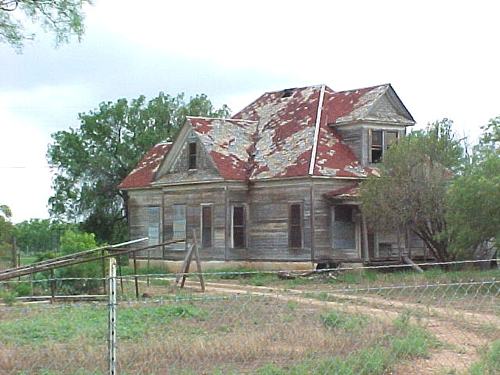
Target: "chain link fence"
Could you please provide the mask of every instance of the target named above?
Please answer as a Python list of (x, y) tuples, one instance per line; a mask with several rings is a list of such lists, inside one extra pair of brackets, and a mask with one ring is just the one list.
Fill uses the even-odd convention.
[[(182, 289), (175, 285), (175, 274), (167, 273), (116, 277), (116, 374), (123, 374), (412, 374), (500, 374), (500, 272), (499, 268), (482, 270), (474, 262), (447, 264), (447, 272), (439, 265), (427, 265), (423, 274), (401, 267), (341, 268), (320, 273), (277, 271), (260, 272), (240, 269), (204, 273), (206, 292), (201, 294), (197, 276), (192, 274)], [(49, 279), (23, 279), (0, 283), (2, 298), (0, 309), (0, 374), (109, 374), (109, 331), (108, 320), (110, 309), (103, 279)], [(85, 295), (71, 295), (66, 292), (77, 290), (75, 283), (95, 286), (94, 293)], [(12, 292), (24, 288), (29, 292), (23, 299), (14, 299)], [(57, 293), (50, 293), (55, 282)], [(136, 299), (136, 285), (140, 298)]]

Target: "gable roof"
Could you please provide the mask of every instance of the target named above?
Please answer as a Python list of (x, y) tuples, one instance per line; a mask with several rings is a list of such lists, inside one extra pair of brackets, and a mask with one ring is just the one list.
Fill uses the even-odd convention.
[(226, 179), (235, 180), (245, 180), (248, 178), (249, 166), (249, 160), (253, 151), (254, 139), (257, 127), (257, 121), (237, 119), (225, 119), (193, 117), (187, 117), (187, 122), (189, 123), (210, 156), (221, 176)]
[[(336, 127), (363, 121), (378, 121), (403, 125), (414, 125), (414, 119), (404, 106), (389, 83), (355, 90), (336, 92), (324, 85), (289, 89), (271, 92), (267, 92), (229, 119), (219, 119), (195, 117), (188, 117), (185, 126), (190, 126), (206, 149), (221, 176), (229, 180), (256, 180), (274, 178), (304, 176), (353, 177), (358, 178), (378, 173), (375, 169), (362, 166), (349, 146), (344, 143)], [(389, 106), (396, 109), (389, 111), (384, 110)], [(127, 178), (120, 187), (124, 187)]]
[(172, 142), (163, 142), (154, 146), (147, 152), (134, 169), (127, 176), (118, 187), (120, 189), (125, 189), (145, 187), (150, 186), (154, 179), (154, 176), (161, 162), (172, 146)]

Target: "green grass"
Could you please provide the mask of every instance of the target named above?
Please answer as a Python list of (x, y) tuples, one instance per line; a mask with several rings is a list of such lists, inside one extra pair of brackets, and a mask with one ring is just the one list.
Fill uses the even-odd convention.
[(500, 340), (497, 340), (492, 343), (491, 347), (487, 351), (482, 354), (480, 360), (472, 365), (469, 371), (470, 375), (491, 375), (500, 374)]
[[(48, 309), (29, 316), (20, 313), (18, 317), (10, 320), (4, 319), (0, 321), (0, 342), (20, 345), (29, 344), (41, 344), (49, 342), (64, 342), (75, 340), (101, 341), (106, 339), (107, 327), (107, 307), (87, 305), (85, 306), (62, 306), (52, 310)], [(119, 339), (131, 340), (145, 336), (148, 332), (157, 333), (161, 330), (169, 330), (169, 324), (178, 319), (204, 319), (206, 315), (205, 311), (189, 304), (178, 305), (140, 306), (131, 307), (119, 306), (117, 317), (117, 328)]]
[[(338, 357), (322, 360), (307, 360), (288, 367), (281, 367), (274, 364), (265, 365), (255, 372), (259, 375), (283, 375), (288, 374), (292, 375), (321, 374), (352, 375), (383, 375), (400, 361), (409, 360), (418, 357), (427, 357), (431, 349), (439, 345), (436, 339), (424, 329), (418, 326), (409, 324), (407, 316), (403, 316), (394, 322), (395, 333), (386, 336), (383, 343), (379, 343), (352, 353), (346, 358)], [(358, 318), (345, 315), (337, 320), (342, 324), (352, 325)]]
[(332, 329), (335, 328), (339, 328), (344, 330), (353, 331), (357, 332), (368, 323), (368, 319), (364, 316), (358, 315), (353, 315), (334, 310), (320, 316), (325, 327)]

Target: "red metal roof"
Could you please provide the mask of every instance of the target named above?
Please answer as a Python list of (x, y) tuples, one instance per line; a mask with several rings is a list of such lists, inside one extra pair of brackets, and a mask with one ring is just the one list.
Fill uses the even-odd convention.
[(148, 187), (154, 179), (154, 175), (164, 157), (170, 150), (172, 143), (168, 142), (169, 143), (160, 143), (154, 146), (150, 149), (137, 165), (135, 169), (131, 171), (118, 187), (120, 189), (124, 189)]
[[(391, 88), (389, 84), (348, 91), (336, 92), (326, 86), (312, 86), (265, 93), (230, 119), (220, 119), (189, 117), (187, 121), (207, 150), (222, 178), (232, 180), (255, 180), (275, 178), (301, 176), (362, 177), (378, 173), (374, 169), (361, 166), (355, 155), (336, 130), (336, 126), (361, 120), (368, 115), (375, 102)], [(168, 147), (157, 149), (158, 145), (145, 156), (134, 171), (125, 179), (120, 188), (140, 187), (149, 185), (161, 160), (168, 151)], [(412, 123), (413, 119), (404, 124)]]

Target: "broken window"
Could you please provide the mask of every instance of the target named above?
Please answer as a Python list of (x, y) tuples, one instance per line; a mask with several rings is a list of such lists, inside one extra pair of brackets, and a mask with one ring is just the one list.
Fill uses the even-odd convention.
[(232, 239), (234, 248), (242, 248), (246, 247), (246, 211), (244, 205), (233, 205), (232, 222)]
[(202, 247), (205, 248), (212, 247), (212, 205), (202, 205), (201, 220), (201, 225), (202, 235), (201, 233), (202, 241)]
[(156, 206), (147, 207), (147, 235), (149, 239), (148, 244), (149, 246), (156, 245), (160, 244), (160, 208)]
[(173, 240), (177, 240), (186, 239), (186, 204), (173, 204)]
[(391, 145), (397, 141), (398, 137), (398, 131), (374, 130), (370, 130), (370, 163), (377, 163), (382, 161), (384, 151), (388, 149)]
[(189, 169), (196, 169), (197, 167), (197, 146), (196, 142), (192, 142), (190, 143), (189, 144)]
[(372, 130), (371, 145), (371, 162), (373, 163), (377, 163), (381, 161), (383, 150), (382, 144), (383, 134), (382, 130)]
[(292, 248), (302, 248), (302, 204), (291, 204), (289, 211), (289, 246)]
[(353, 207), (348, 205), (339, 205), (333, 207), (333, 216), (332, 225), (333, 249), (356, 249), (355, 239), (356, 235), (355, 224), (353, 218)]

